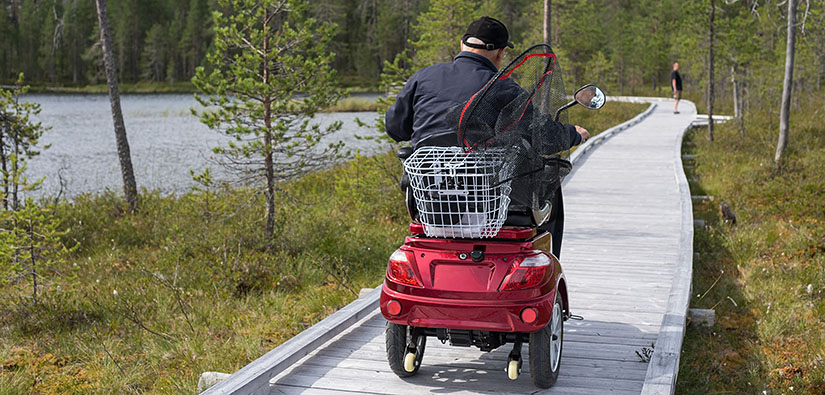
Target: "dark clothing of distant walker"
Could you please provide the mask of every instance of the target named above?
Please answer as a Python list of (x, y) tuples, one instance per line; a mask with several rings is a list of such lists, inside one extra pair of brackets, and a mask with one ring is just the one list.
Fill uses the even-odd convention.
[[(429, 139), (422, 145), (441, 145), (442, 142), (457, 144), (456, 125), (450, 125), (446, 115), (453, 109), (465, 103), (489, 81), (498, 71), (493, 63), (484, 56), (470, 52), (461, 51), (453, 61), (437, 64), (420, 70), (411, 77), (399, 93), (395, 103), (387, 110), (385, 121), (387, 134), (396, 141), (412, 141), (413, 147), (417, 148), (422, 140)], [(553, 208), (552, 220), (540, 227), (552, 233), (554, 254), (559, 258), (563, 231), (563, 206), (561, 188), (558, 188), (552, 198)], [(521, 87), (510, 81), (501, 81), (505, 85), (497, 92), (504, 96), (502, 101), (506, 104), (507, 99), (517, 96)], [(570, 134), (571, 147), (581, 143), (581, 136), (576, 130), (574, 125), (564, 125), (553, 123), (560, 128), (557, 132)]]
[(681, 98), (682, 88), (682, 80), (679, 72), (675, 70), (671, 73), (672, 86), (671, 86), (673, 90), (673, 82), (675, 81), (674, 99), (678, 99), (677, 100)]

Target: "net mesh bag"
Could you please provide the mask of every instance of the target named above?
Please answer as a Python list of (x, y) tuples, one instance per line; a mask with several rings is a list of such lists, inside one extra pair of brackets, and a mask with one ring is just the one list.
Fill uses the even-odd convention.
[(452, 114), (461, 146), (468, 152), (481, 152), (492, 149), (505, 152), (506, 163), (501, 163), (514, 174), (497, 173), (510, 179), (500, 179), (495, 182), (512, 181), (511, 204), (517, 209), (540, 209), (560, 185), (563, 178), (569, 173), (571, 167), (569, 160), (570, 135), (561, 125), (567, 123), (566, 111), (561, 113), (557, 123), (553, 121), (556, 111), (568, 102), (558, 59), (548, 45), (540, 44), (530, 48), (515, 58), (465, 104), (461, 111), (456, 111)]
[(557, 122), (553, 121), (556, 111), (567, 103), (561, 72), (556, 56), (548, 45), (540, 44), (528, 49), (515, 58), (467, 101), (447, 114), (448, 123), (455, 126), (457, 147), (420, 147), (405, 162), (405, 170), (409, 175), (420, 219), (428, 236), (474, 238), (495, 236), (505, 221), (508, 208), (518, 210), (542, 209), (571, 169), (569, 161), (570, 134), (562, 126), (567, 120), (564, 111)]

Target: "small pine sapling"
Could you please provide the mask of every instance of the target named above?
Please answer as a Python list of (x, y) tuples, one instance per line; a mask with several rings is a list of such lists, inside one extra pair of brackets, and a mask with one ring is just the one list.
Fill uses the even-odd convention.
[(209, 67), (199, 67), (191, 81), (202, 94), (195, 97), (205, 110), (192, 110), (207, 126), (233, 138), (227, 146), (213, 149), (222, 157), (222, 164), (229, 169), (237, 171), (243, 181), (252, 185), (262, 185), (266, 203), (265, 231), (268, 236), (274, 232), (276, 183), (327, 166), (338, 157), (343, 143), (331, 143), (325, 147), (319, 145), (322, 139), (340, 129), (340, 121), (324, 126), (312, 120), (318, 109), (331, 107), (344, 95), (336, 84), (336, 74), (331, 65), (334, 55), (329, 46), (336, 29), (335, 25), (319, 22), (310, 17), (306, 2), (295, 0), (219, 0), (219, 12), (213, 12), (215, 38), (213, 50), (207, 56)]

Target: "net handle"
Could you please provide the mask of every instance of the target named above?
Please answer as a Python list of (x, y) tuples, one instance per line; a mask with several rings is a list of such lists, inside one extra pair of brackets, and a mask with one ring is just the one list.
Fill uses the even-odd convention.
[(518, 178), (530, 175), (538, 172), (544, 169), (548, 162), (556, 162), (560, 167), (564, 167), (571, 171), (573, 163), (568, 160), (561, 158), (545, 158), (543, 166), (511, 177), (497, 183), (492, 186), (496, 187), (508, 182), (512, 181)]

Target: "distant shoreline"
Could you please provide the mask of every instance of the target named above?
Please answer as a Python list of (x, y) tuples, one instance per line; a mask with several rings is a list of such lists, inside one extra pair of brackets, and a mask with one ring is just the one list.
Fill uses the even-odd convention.
[[(376, 99), (383, 94), (370, 88), (354, 87), (356, 88), (346, 88), (350, 95), (329, 108), (317, 110), (321, 112), (354, 112), (377, 111), (380, 106)], [(119, 84), (119, 93), (128, 95), (139, 94), (193, 94), (198, 93), (191, 83), (183, 83), (171, 85), (167, 84), (153, 84), (140, 83), (136, 84)], [(41, 94), (68, 95), (72, 94), (87, 95), (104, 95), (109, 94), (106, 85), (88, 85), (90, 86), (73, 87), (32, 86), (27, 94)], [(0, 85), (0, 89), (9, 89), (14, 87), (7, 85)]]
[[(158, 82), (121, 83), (118, 84), (119, 93), (128, 94), (150, 94), (173, 93), (197, 93), (197, 90), (191, 82), (178, 82), (174, 83)], [(82, 94), (108, 94), (108, 89), (105, 83), (89, 85), (75, 86), (66, 86), (42, 84), (28, 82), (24, 83), (30, 87), (29, 93), (59, 93)], [(379, 94), (379, 89), (374, 86), (348, 86), (343, 88), (351, 94), (370, 93)], [(0, 83), (0, 89), (10, 89), (16, 86), (12, 83)]]

